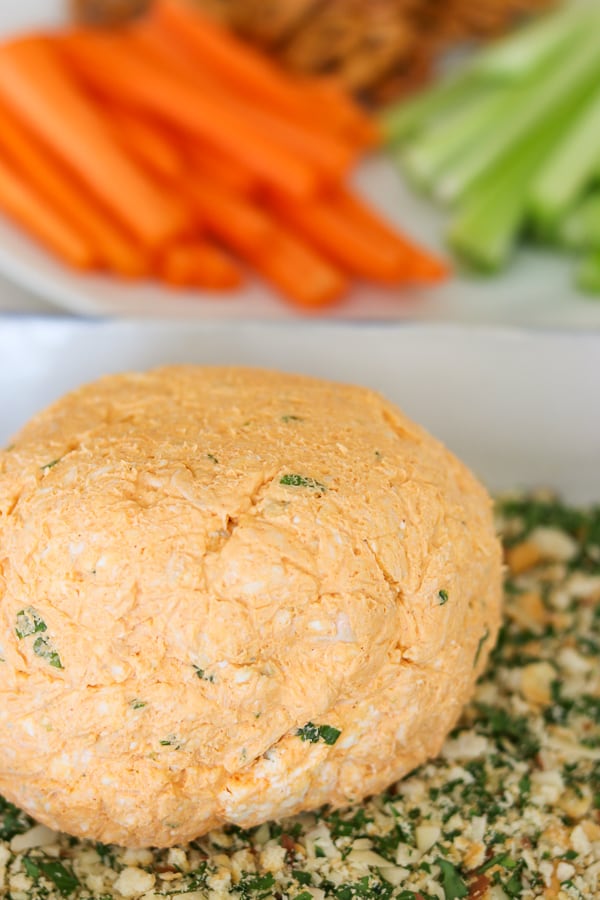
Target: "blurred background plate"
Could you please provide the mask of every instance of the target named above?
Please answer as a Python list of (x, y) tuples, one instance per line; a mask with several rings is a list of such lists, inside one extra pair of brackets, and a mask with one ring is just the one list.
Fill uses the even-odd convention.
[[(322, 313), (330, 318), (371, 319), (413, 319), (478, 323), (580, 328), (600, 328), (600, 303), (580, 295), (572, 288), (569, 262), (547, 253), (529, 251), (520, 253), (508, 273), (491, 279), (458, 275), (447, 284), (434, 290), (383, 290), (364, 285), (355, 288), (346, 302)], [(0, 309), (40, 309), (33, 296), (43, 299), (50, 307), (84, 315), (195, 318), (237, 318), (287, 319), (298, 313), (259, 282), (251, 282), (235, 295), (211, 297), (205, 292), (167, 289), (152, 283), (127, 283), (102, 276), (79, 275), (64, 269), (4, 218), (0, 218), (0, 285)], [(359, 190), (391, 220), (432, 249), (443, 250), (444, 218), (425, 200), (415, 195), (383, 158), (374, 158), (362, 166), (355, 177)], [(0, 38), (31, 27), (52, 27), (64, 21), (66, 0), (22, 0), (17, 4), (0, 4)]]

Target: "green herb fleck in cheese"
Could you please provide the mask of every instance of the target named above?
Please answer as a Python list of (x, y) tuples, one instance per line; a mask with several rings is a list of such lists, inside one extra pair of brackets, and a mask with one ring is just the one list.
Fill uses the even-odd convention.
[(280, 479), (280, 484), (288, 486), (299, 487), (305, 487), (313, 490), (322, 491), (326, 491), (326, 486), (320, 482), (311, 477), (307, 477), (299, 474), (285, 474)]

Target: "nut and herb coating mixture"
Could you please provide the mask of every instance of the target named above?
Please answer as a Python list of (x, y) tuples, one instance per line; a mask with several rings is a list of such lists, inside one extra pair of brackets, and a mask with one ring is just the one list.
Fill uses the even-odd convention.
[(497, 508), (507, 559), (505, 619), (498, 644), (473, 699), (439, 757), (377, 797), (348, 810), (305, 815), (245, 831), (236, 827), (211, 833), (189, 845), (160, 851), (120, 849), (57, 835), (4, 802), (0, 814), (0, 885), (3, 896), (18, 900), (140, 897), (144, 899), (204, 900), (277, 898), (290, 900), (375, 898), (405, 900), (504, 900), (509, 897), (560, 900), (600, 897), (600, 506), (586, 512), (566, 507), (549, 497), (504, 499)]

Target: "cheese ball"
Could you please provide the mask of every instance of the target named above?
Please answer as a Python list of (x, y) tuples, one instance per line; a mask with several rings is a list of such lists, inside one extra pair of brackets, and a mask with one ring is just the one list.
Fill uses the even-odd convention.
[(471, 694), (498, 632), (501, 590), (501, 556), (486, 490), (446, 448), (372, 390), (270, 371), (229, 367), (169, 366), (148, 372), (107, 376), (65, 396), (26, 425), (0, 457), (0, 792), (45, 825), (82, 837), (134, 847), (183, 843), (227, 822), (246, 827), (326, 804), (344, 807), (386, 787), (437, 752)]

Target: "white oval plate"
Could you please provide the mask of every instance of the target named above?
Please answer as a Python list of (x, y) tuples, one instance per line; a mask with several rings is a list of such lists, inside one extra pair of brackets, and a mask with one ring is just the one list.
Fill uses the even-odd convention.
[[(581, 296), (572, 288), (570, 263), (549, 253), (521, 252), (508, 273), (492, 279), (469, 277), (459, 274), (443, 287), (434, 289), (383, 290), (362, 284), (355, 287), (347, 301), (323, 313), (329, 318), (370, 319), (413, 319), (461, 322), (583, 328), (600, 328), (600, 303)], [(126, 283), (110, 277), (82, 275), (68, 271), (5, 219), (0, 217), (0, 273), (18, 285), (40, 296), (56, 307), (86, 315), (192, 318), (253, 318), (284, 319), (299, 315), (296, 310), (255, 280), (232, 296), (211, 296), (208, 292), (168, 289), (153, 283)], [(392, 221), (433, 250), (443, 251), (444, 218), (426, 201), (416, 196), (384, 159), (373, 159), (362, 166), (356, 176), (357, 188)], [(0, 3), (0, 39), (29, 28), (52, 27), (64, 20), (68, 0), (21, 0), (17, 3)]]

